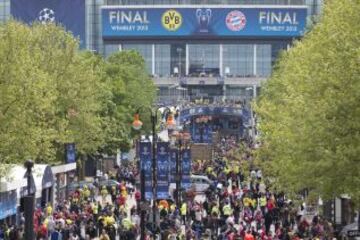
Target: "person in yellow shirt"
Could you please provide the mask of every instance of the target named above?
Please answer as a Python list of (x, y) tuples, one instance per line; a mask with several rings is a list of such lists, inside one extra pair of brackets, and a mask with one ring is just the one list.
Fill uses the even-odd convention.
[(226, 204), (225, 206), (224, 204), (223, 211), (224, 216), (229, 217), (233, 212), (231, 207), (230, 204)]
[(106, 187), (107, 186), (103, 186), (101, 190), (101, 196), (104, 198), (106, 198), (107, 194), (108, 196), (108, 191)]
[(124, 218), (121, 223), (122, 223), (123, 228), (126, 230), (130, 230), (132, 228), (133, 224), (130, 218)]
[(53, 211), (53, 209), (50, 203), (48, 203), (47, 206), (46, 210), (47, 216), (48, 216), (52, 215)]
[(91, 193), (87, 185), (84, 185), (82, 193), (83, 199), (87, 200), (90, 196)]
[(260, 198), (259, 197), (259, 202), (260, 208), (262, 212), (263, 216), (265, 214), (265, 210), (267, 202), (266, 196), (262, 194)]
[(211, 210), (211, 215), (217, 217), (219, 216), (219, 207), (216, 205), (214, 205)]
[(185, 202), (183, 203), (182, 204), (180, 209), (180, 213), (183, 221), (183, 224), (186, 224), (187, 206), (187, 203)]
[(251, 205), (251, 199), (248, 197), (244, 197), (243, 201), (244, 207), (250, 207)]
[(109, 215), (104, 218), (104, 226), (109, 227), (114, 225), (115, 223), (115, 219), (114, 217), (110, 212)]

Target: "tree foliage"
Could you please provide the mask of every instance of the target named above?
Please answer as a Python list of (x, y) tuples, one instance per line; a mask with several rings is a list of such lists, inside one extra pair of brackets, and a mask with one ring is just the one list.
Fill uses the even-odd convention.
[(74, 142), (79, 156), (99, 152), (114, 153), (124, 142), (128, 143), (131, 138), (131, 118), (135, 107), (140, 103), (147, 106), (151, 105), (155, 96), (155, 88), (145, 71), (144, 61), (138, 53), (130, 52), (118, 53), (106, 60), (99, 56), (89, 52), (80, 52), (78, 42), (72, 35), (59, 26), (50, 24), (44, 25), (35, 23), (30, 27), (14, 21), (10, 21), (0, 27), (0, 163), (23, 163), (27, 158), (43, 163), (59, 162), (64, 160), (64, 144)]
[(318, 24), (300, 41), (296, 42), (293, 48), (283, 53), (270, 80), (263, 87), (262, 95), (257, 103), (256, 109), (261, 119), (260, 125), (263, 143), (257, 157), (268, 167), (264, 170), (275, 179), (276, 187), (289, 192), (296, 192), (305, 187), (309, 188), (313, 194), (328, 198), (346, 193), (351, 195), (354, 199), (360, 199), (360, 136), (360, 25), (356, 24), (360, 19), (360, 2), (353, 0), (331, 0), (326, 2), (322, 18)]
[[(112, 105), (107, 110), (107, 116), (109, 127), (106, 142), (104, 149), (108, 154), (114, 154), (114, 150), (120, 147), (121, 150), (125, 151), (129, 150), (130, 145), (130, 141), (128, 141), (138, 133), (132, 131), (131, 126), (133, 115), (138, 108), (142, 106), (151, 106), (155, 99), (156, 88), (151, 79), (145, 70), (145, 64), (144, 60), (138, 52), (132, 50), (115, 53), (107, 59), (105, 70), (109, 83), (112, 94)], [(149, 112), (144, 112), (142, 118), (144, 122), (150, 122)], [(149, 123), (144, 125), (148, 127)]]

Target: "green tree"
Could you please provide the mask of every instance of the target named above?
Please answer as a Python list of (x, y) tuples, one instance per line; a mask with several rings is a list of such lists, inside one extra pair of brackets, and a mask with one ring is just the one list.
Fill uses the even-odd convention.
[(62, 161), (64, 157), (64, 143), (75, 142), (80, 154), (95, 152), (104, 143), (105, 135), (102, 131), (103, 119), (101, 114), (106, 104), (107, 99), (111, 100), (111, 92), (106, 88), (101, 59), (89, 53), (78, 53), (78, 41), (60, 27), (53, 25), (34, 24), (30, 27), (14, 21), (10, 21), (0, 27), (0, 159), (1, 163), (21, 163), (26, 159), (30, 158), (38, 162), (44, 162), (48, 163)]
[(349, 194), (356, 200), (360, 200), (360, 176), (360, 112), (360, 61), (360, 26), (354, 23), (360, 22), (360, 2), (353, 0), (330, 0), (326, 2), (322, 18), (302, 40), (295, 43), (294, 47), (283, 54), (270, 80), (264, 84), (262, 94), (257, 104), (256, 108), (261, 120), (260, 126), (262, 134), (263, 145), (258, 154), (258, 159), (265, 162), (267, 174), (273, 177), (276, 188), (294, 193), (305, 187), (309, 188), (314, 195), (320, 195), (324, 198), (330, 198), (345, 193)]
[[(106, 144), (102, 150), (109, 154), (115, 154), (117, 149), (121, 149), (123, 152), (129, 150), (131, 142), (130, 141), (137, 133), (131, 130), (131, 126), (133, 115), (139, 106), (151, 107), (154, 102), (156, 94), (156, 89), (151, 79), (147, 73), (144, 60), (138, 52), (132, 51), (123, 51), (114, 54), (107, 59), (105, 69), (108, 83), (112, 93), (112, 101), (106, 111), (108, 125), (106, 129), (107, 133)], [(149, 113), (144, 113), (142, 119), (146, 123), (149, 118)], [(148, 128), (150, 124), (143, 124)]]
[(45, 25), (34, 23), (31, 27), (14, 21), (10, 21), (0, 27), (0, 176), (5, 175), (5, 164), (21, 164), (27, 159), (32, 159), (39, 163), (51, 163), (64, 161), (64, 144), (75, 142), (78, 156), (83, 157), (100, 152), (111, 155), (115, 154), (117, 149), (128, 150), (132, 139), (137, 134), (131, 130), (132, 117), (136, 108), (140, 106), (150, 106), (154, 103), (156, 88), (146, 72), (143, 58), (137, 53), (133, 51), (117, 53), (105, 61), (102, 57), (89, 52), (80, 52), (78, 41), (61, 27), (51, 24)]

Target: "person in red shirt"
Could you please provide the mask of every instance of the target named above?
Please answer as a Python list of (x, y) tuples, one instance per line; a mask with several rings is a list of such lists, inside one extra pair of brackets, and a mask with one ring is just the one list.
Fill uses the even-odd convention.
[(47, 228), (45, 223), (43, 224), (39, 227), (37, 235), (39, 239), (40, 238), (41, 240), (41, 238), (44, 239), (48, 236), (48, 233)]
[(244, 240), (255, 240), (253, 235), (252, 235), (250, 230), (246, 230), (248, 231), (245, 233)]
[(135, 198), (136, 202), (139, 202), (141, 199), (141, 195), (140, 191), (136, 191), (135, 194)]
[(275, 207), (274, 203), (272, 199), (270, 199), (267, 201), (267, 205), (266, 206), (268, 211), (271, 212)]

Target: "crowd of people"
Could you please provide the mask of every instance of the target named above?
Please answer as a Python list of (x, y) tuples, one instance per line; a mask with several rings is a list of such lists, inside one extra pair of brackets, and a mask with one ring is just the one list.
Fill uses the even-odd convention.
[[(158, 221), (153, 225), (151, 210), (145, 213), (146, 220), (145, 231), (146, 239), (193, 240), (208, 239), (227, 240), (253, 240), (257, 239), (266, 240), (332, 239), (332, 224), (317, 215), (310, 221), (303, 216), (304, 206), (296, 207), (292, 201), (286, 198), (283, 193), (270, 192), (264, 181), (261, 170), (253, 168), (246, 172), (243, 167), (244, 161), (251, 161), (251, 149), (253, 145), (243, 140), (239, 140), (234, 137), (221, 137), (217, 144), (213, 159), (209, 161), (194, 161), (193, 172), (200, 173), (207, 176), (213, 182), (204, 193), (196, 193), (193, 188), (182, 194), (181, 202), (177, 205), (170, 199), (159, 200), (157, 204), (158, 212)], [(77, 189), (70, 194), (69, 198), (56, 203), (54, 208), (50, 205), (36, 210), (34, 216), (34, 226), (37, 239), (64, 240), (90, 239), (111, 240), (119, 239), (130, 240), (140, 238), (140, 219), (141, 211), (139, 207), (141, 198), (139, 190), (135, 187), (138, 170), (134, 164), (126, 168), (119, 168), (117, 174), (108, 177), (120, 181), (120, 185), (108, 186), (95, 182), (93, 188), (85, 185)], [(3, 226), (0, 235), (0, 239), (12, 240), (23, 239), (24, 227), (23, 218), (20, 225), (11, 227)], [(240, 144), (246, 147), (240, 161), (230, 159), (229, 154), (234, 148), (239, 148)]]

